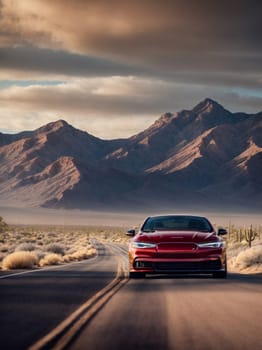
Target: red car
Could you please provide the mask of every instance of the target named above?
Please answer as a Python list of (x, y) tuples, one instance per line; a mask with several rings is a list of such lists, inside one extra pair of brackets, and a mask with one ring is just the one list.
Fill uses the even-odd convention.
[(128, 230), (127, 235), (132, 236), (129, 247), (129, 274), (130, 278), (134, 278), (145, 277), (145, 275), (154, 273), (159, 274), (177, 273), (194, 274), (211, 274), (215, 277), (220, 278), (226, 278), (227, 274), (226, 251), (226, 243), (220, 236), (225, 235), (227, 231), (221, 228), (216, 232), (210, 222), (205, 217), (182, 215), (170, 215), (166, 216), (156, 216), (147, 218), (138, 233), (136, 235), (135, 230)]

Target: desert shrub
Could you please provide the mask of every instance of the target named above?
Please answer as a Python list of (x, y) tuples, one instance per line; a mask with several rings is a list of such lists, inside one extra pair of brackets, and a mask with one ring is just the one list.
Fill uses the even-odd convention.
[(234, 266), (237, 267), (244, 269), (245, 268), (256, 265), (262, 264), (262, 245), (258, 245), (247, 249), (239, 253), (236, 257), (234, 261)]
[(23, 243), (19, 244), (17, 247), (16, 245), (15, 251), (34, 251), (36, 248), (34, 244), (32, 243)]
[(56, 233), (52, 232), (48, 232), (47, 235), (49, 238), (54, 238), (58, 235)]
[(48, 254), (43, 258), (40, 260), (39, 265), (43, 267), (44, 266), (51, 265), (55, 265), (59, 264), (63, 262), (63, 259), (61, 255), (55, 253), (52, 253)]
[(26, 268), (32, 268), (36, 265), (38, 264), (38, 259), (36, 255), (34, 253), (26, 251), (18, 251), (20, 252), (15, 252), (8, 255), (3, 259), (2, 263), (2, 267), (4, 270)]
[(2, 252), (4, 256), (5, 256), (14, 252), (15, 250), (15, 245), (14, 245), (10, 243), (8, 246), (7, 244), (2, 246), (0, 250), (1, 254)]
[(48, 244), (45, 248), (46, 251), (52, 253), (58, 254), (60, 255), (64, 255), (65, 253), (66, 247), (64, 245), (56, 243), (52, 243)]
[(40, 249), (37, 249), (32, 252), (38, 257), (38, 261), (39, 260), (43, 259), (46, 255), (47, 254)]
[(19, 241), (20, 240), (23, 238), (23, 235), (19, 233), (14, 233), (13, 236), (14, 239)]
[(248, 245), (246, 241), (241, 241), (243, 242), (232, 243), (230, 242), (227, 247), (227, 255), (229, 258), (235, 256), (237, 256), (239, 253), (248, 248)]
[(9, 251), (9, 246), (7, 245), (2, 245), (0, 248), (0, 252), (5, 253)]
[(44, 239), (44, 235), (41, 235), (37, 236), (36, 241), (37, 239), (38, 243), (41, 243)]
[(96, 249), (92, 248), (87, 248), (89, 249), (84, 248), (69, 254), (65, 255), (63, 258), (64, 262), (77, 261), (78, 261), (90, 258), (96, 255)]

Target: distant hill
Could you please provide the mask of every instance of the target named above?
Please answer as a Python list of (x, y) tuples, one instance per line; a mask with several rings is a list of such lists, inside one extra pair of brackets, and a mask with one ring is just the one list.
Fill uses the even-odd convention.
[(14, 135), (0, 134), (0, 201), (8, 203), (19, 203), (26, 206), (33, 206), (102, 209), (111, 209), (174, 208), (183, 210), (189, 208), (214, 208), (218, 207), (257, 210), (262, 209), (262, 112), (254, 115), (242, 113), (232, 113), (226, 110), (218, 103), (210, 99), (206, 99), (190, 110), (186, 110), (176, 113), (165, 113), (152, 125), (144, 131), (128, 139), (110, 140), (102, 140), (71, 126), (63, 120), (48, 124), (34, 131), (26, 131)]

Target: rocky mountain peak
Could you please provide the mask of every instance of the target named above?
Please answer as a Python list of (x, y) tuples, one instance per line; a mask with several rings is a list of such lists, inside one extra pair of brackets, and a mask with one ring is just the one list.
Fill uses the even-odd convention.
[(174, 114), (170, 112), (165, 112), (167, 113), (162, 114), (160, 118), (164, 119), (168, 119), (167, 120), (173, 117)]
[(53, 132), (57, 131), (61, 129), (67, 128), (71, 128), (73, 127), (64, 120), (61, 119), (54, 122), (51, 122), (42, 127), (38, 129), (37, 130), (38, 133), (47, 132)]
[(199, 113), (207, 112), (205, 113), (207, 113), (219, 111), (220, 112), (224, 112), (226, 111), (223, 106), (220, 105), (220, 104), (213, 100), (209, 98), (206, 98), (195, 106), (192, 111), (198, 114)]
[(242, 205), (249, 208), (261, 208), (262, 199), (261, 166), (262, 152), (261, 129), (262, 114), (250, 115), (242, 113), (231, 113), (212, 99), (207, 98), (195, 106), (193, 110), (185, 110), (175, 113), (166, 112), (146, 130), (128, 139), (114, 140), (101, 140), (83, 131), (76, 129), (63, 120), (58, 120), (34, 131), (23, 132), (15, 135), (0, 135), (0, 199), (3, 203), (17, 201), (22, 205), (81, 208), (125, 208), (129, 205), (133, 208), (153, 206), (160, 207), (178, 204), (181, 211), (181, 198), (186, 206), (201, 203), (205, 206), (213, 205), (215, 197), (221, 205)]
[(154, 124), (151, 126), (154, 128), (159, 128), (168, 123), (172, 121), (173, 118), (176, 114), (169, 112), (165, 112), (167, 113), (163, 113), (160, 117), (160, 118), (156, 120)]

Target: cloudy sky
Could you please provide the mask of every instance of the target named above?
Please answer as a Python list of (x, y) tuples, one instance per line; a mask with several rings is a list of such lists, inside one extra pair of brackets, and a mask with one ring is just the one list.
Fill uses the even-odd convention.
[(82, 0), (0, 0), (0, 131), (8, 133), (34, 129), (48, 122), (63, 118), (76, 127), (102, 138), (128, 137), (144, 129), (163, 113), (169, 111), (174, 112), (184, 109), (190, 109), (200, 101), (207, 97), (213, 98), (229, 110), (255, 113), (262, 110), (262, 19), (262, 0), (222, 0), (218, 1), (204, 0)]

